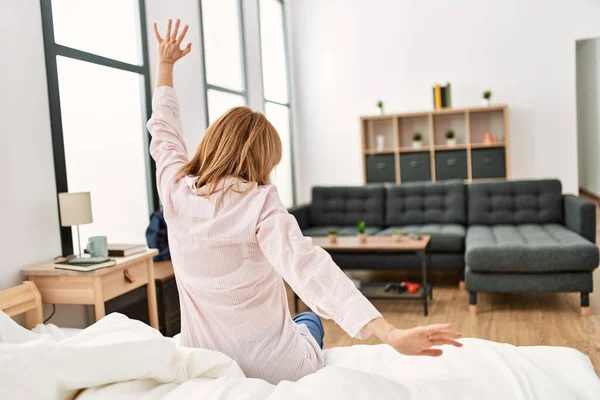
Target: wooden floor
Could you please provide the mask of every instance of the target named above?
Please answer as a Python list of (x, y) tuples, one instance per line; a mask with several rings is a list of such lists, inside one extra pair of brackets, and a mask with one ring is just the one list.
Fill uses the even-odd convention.
[[(399, 328), (407, 328), (419, 325), (448, 322), (465, 337), (473, 337), (523, 346), (540, 345), (567, 346), (577, 349), (589, 356), (599, 377), (600, 375), (600, 293), (590, 295), (591, 316), (580, 317), (579, 294), (479, 294), (478, 304), (479, 312), (475, 317), (468, 312), (468, 292), (458, 290), (456, 273), (434, 273), (434, 300), (430, 305), (429, 316), (424, 318), (422, 303), (418, 301), (405, 301), (373, 300), (374, 304), (382, 313), (386, 319)], [(379, 342), (374, 338), (364, 341), (355, 340), (346, 335), (333, 321), (324, 321), (325, 329), (325, 348)], [(419, 275), (408, 275), (404, 273), (378, 273), (377, 272), (356, 272), (356, 277), (366, 280), (397, 281), (408, 279), (419, 280)], [(600, 273), (598, 269), (594, 272), (594, 286), (597, 292), (600, 288)], [(301, 302), (300, 311), (307, 311), (306, 307)], [(293, 305), (292, 292), (288, 291), (290, 301)], [(600, 209), (596, 213), (600, 218)], [(600, 220), (596, 225), (600, 229)], [(597, 243), (600, 236), (597, 231)]]

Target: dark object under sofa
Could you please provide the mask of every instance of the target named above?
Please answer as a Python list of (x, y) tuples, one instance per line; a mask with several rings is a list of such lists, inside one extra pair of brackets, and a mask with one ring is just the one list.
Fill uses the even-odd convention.
[[(462, 181), (447, 181), (438, 183), (423, 182), (389, 186), (373, 185), (354, 187), (314, 187), (312, 193), (312, 203), (289, 210), (296, 218), (305, 236), (327, 236), (329, 230), (335, 229), (340, 236), (357, 235), (356, 223), (362, 220), (366, 221), (366, 232), (370, 235), (391, 235), (394, 229), (398, 229), (405, 233), (431, 234), (431, 268), (436, 269), (456, 269), (461, 276), (464, 269), (464, 244), (466, 232), (466, 207), (465, 188)], [(417, 254), (396, 254), (388, 252), (358, 253), (347, 253), (337, 252), (331, 255), (335, 262), (343, 269), (421, 269), (421, 260)]]
[(589, 293), (593, 291), (592, 272), (599, 264), (599, 251), (595, 244), (596, 204), (572, 195), (563, 195), (561, 184), (558, 180), (541, 180), (537, 181), (517, 181), (474, 183), (468, 186), (468, 227), (466, 241), (466, 287), (470, 294), (471, 311), (476, 311), (477, 292), (502, 292), (507, 293), (530, 292), (581, 292), (582, 313), (586, 313), (589, 302)]

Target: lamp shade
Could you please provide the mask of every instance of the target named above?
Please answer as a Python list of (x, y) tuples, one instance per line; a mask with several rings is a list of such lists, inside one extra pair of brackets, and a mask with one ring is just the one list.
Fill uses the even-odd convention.
[(79, 193), (59, 193), (59, 208), (60, 212), (61, 226), (66, 227), (77, 225), (92, 223), (93, 222), (91, 205), (91, 198), (89, 192), (83, 192)]

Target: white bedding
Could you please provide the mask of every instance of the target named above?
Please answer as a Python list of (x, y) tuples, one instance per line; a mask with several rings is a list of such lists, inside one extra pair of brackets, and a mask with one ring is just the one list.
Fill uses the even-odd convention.
[(71, 398), (82, 389), (78, 399), (245, 399), (409, 399), (413, 400), (458, 399), (543, 399), (600, 400), (600, 382), (588, 358), (576, 350), (558, 347), (519, 347), (475, 339), (463, 339), (464, 348), (444, 347), (445, 354), (440, 358), (409, 357), (398, 354), (386, 345), (336, 348), (326, 351), (326, 368), (295, 382), (283, 382), (276, 386), (261, 380), (246, 378), (235, 362), (219, 352), (178, 347), (172, 339), (162, 337), (158, 331), (118, 314), (111, 314), (92, 326), (72, 336), (67, 336), (51, 327), (37, 328), (43, 334), (27, 331), (0, 311), (0, 398), (55, 399)]

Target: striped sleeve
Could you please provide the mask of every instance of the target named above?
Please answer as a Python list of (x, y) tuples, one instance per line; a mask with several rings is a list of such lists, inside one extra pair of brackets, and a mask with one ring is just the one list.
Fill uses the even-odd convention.
[(279, 198), (276, 187), (270, 187), (257, 223), (257, 238), (260, 248), (267, 259), (305, 303), (315, 312), (323, 318), (332, 319), (349, 335), (364, 340), (370, 335), (364, 328), (366, 324), (381, 315), (376, 309), (360, 292), (350, 280), (333, 261), (330, 255), (318, 246), (314, 246), (311, 239), (303, 236), (295, 218), (289, 214)]
[(151, 119), (147, 122), (147, 127), (152, 137), (150, 148), (150, 152), (156, 163), (156, 169), (158, 192), (164, 206), (170, 204), (169, 193), (177, 170), (187, 163), (188, 159), (186, 146), (182, 136), (182, 129), (179, 111), (179, 103), (177, 95), (175, 91), (172, 87), (162, 86), (155, 90), (153, 98), (153, 110)]

